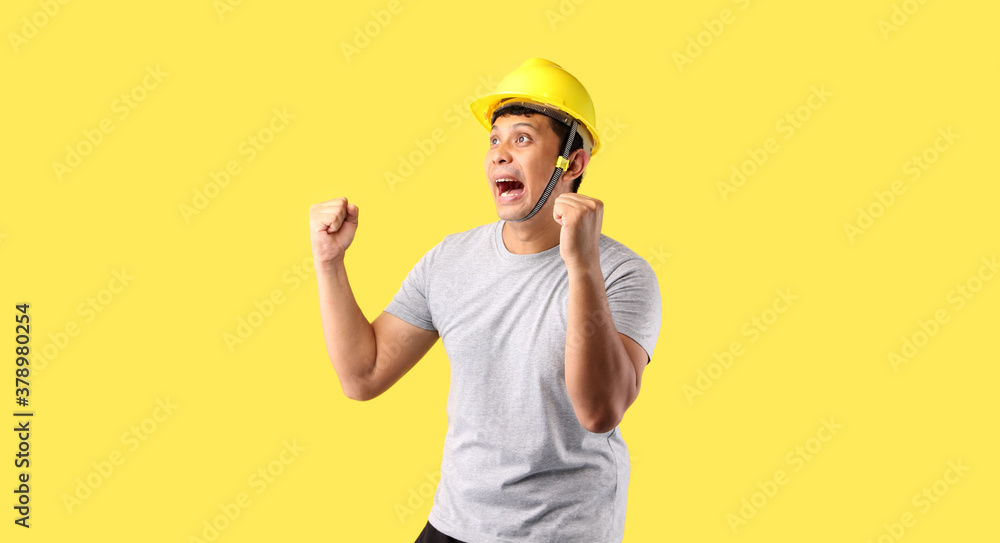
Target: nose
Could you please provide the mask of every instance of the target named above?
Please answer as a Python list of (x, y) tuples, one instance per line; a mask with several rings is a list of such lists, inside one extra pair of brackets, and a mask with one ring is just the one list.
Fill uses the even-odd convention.
[(511, 158), (508, 144), (502, 139), (497, 145), (497, 146), (490, 150), (490, 158), (492, 163), (496, 165), (506, 164), (510, 162)]

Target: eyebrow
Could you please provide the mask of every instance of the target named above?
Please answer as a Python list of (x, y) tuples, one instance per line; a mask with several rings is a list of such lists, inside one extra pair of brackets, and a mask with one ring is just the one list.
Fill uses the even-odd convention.
[[(531, 128), (536, 131), (539, 129), (532, 124), (527, 122), (523, 122), (518, 122), (511, 125), (510, 128), (512, 128), (523, 125)], [(491, 133), (496, 130), (496, 126), (495, 124), (491, 130)]]

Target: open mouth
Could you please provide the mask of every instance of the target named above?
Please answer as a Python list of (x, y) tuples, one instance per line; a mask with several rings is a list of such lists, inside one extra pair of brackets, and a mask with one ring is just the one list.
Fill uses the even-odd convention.
[(494, 181), (498, 191), (498, 198), (502, 200), (512, 200), (521, 196), (524, 191), (524, 186), (522, 182), (512, 178), (501, 178)]

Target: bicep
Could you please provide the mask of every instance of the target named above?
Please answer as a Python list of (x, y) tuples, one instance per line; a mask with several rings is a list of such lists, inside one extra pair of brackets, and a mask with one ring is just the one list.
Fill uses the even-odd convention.
[(634, 392), (627, 402), (626, 408), (634, 402), (638, 395), (641, 385), (641, 380), (643, 372), (650, 359), (644, 348), (631, 338), (623, 334), (619, 333), (621, 339), (635, 372), (636, 378)]
[[(624, 334), (623, 341), (635, 358), (641, 358), (646, 363), (654, 350), (659, 335), (662, 315), (661, 301), (658, 281), (651, 267), (644, 260), (636, 258), (625, 262), (612, 272), (607, 289), (608, 305), (617, 331)], [(641, 350), (644, 356), (639, 356)]]
[(431, 348), (439, 337), (437, 331), (424, 329), (409, 323), (390, 313), (383, 311), (372, 323), (376, 345), (376, 358), (374, 366), (367, 380), (370, 390), (369, 397), (376, 397), (389, 388), (405, 375)]

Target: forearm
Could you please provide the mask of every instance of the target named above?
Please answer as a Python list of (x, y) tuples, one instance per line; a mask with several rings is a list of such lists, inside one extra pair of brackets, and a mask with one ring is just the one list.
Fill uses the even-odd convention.
[(375, 365), (376, 353), (375, 333), (372, 326), (366, 318), (357, 303), (349, 283), (343, 257), (328, 263), (317, 263), (316, 270), (322, 327), (327, 353), (341, 382), (344, 392), (350, 397), (357, 397), (363, 387), (366, 377), (370, 375)]
[(569, 292), (565, 371), (567, 388), (578, 418), (588, 430), (601, 432), (610, 430), (620, 421), (636, 388), (635, 370), (612, 320), (600, 266), (596, 262), (587, 268), (569, 268)]

